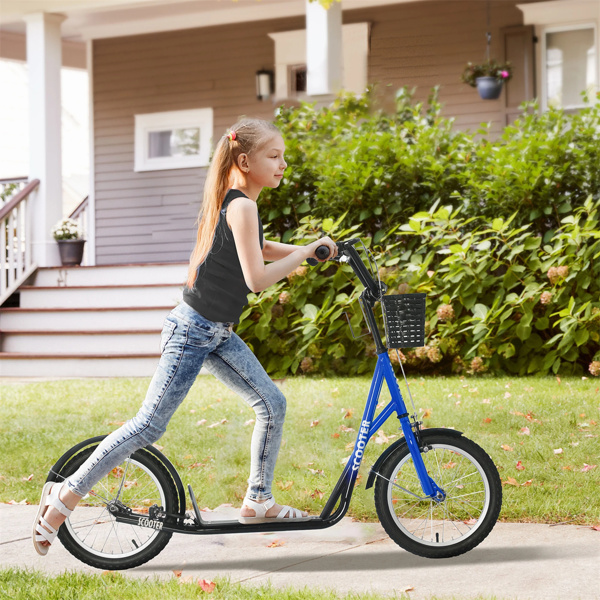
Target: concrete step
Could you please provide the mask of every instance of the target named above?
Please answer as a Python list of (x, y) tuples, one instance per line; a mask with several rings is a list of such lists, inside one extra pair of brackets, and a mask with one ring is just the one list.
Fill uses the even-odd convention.
[(51, 286), (58, 287), (85, 286), (124, 285), (168, 283), (183, 285), (187, 278), (187, 263), (147, 263), (149, 264), (125, 265), (106, 265), (86, 267), (59, 267), (39, 268), (29, 282), (31, 285), (45, 287)]
[[(73, 377), (77, 378), (110, 377), (152, 377), (156, 370), (160, 357), (158, 353), (120, 354), (59, 355), (15, 353), (6, 353), (0, 352), (0, 377), (53, 377)], [(203, 366), (199, 375), (207, 375), (208, 371)]]
[(103, 308), (128, 306), (135, 307), (148, 307), (170, 305), (174, 306), (182, 300), (183, 287), (179, 284), (148, 284), (140, 285), (71, 286), (67, 287), (23, 286), (19, 289), (20, 293), (20, 308), (78, 308), (99, 307)]
[(0, 339), (0, 352), (30, 353), (34, 350), (39, 354), (69, 355), (76, 354), (107, 354), (116, 352), (123, 354), (136, 354), (143, 353), (153, 350), (160, 353), (160, 330), (148, 331), (149, 330), (135, 331), (120, 330), (122, 331), (84, 331), (70, 332), (42, 331), (32, 332), (28, 331), (2, 332)]
[(165, 318), (176, 304), (173, 303), (161, 306), (145, 307), (85, 308), (6, 308), (0, 309), (0, 332), (7, 333), (13, 331), (56, 331), (60, 332), (118, 330), (161, 330)]

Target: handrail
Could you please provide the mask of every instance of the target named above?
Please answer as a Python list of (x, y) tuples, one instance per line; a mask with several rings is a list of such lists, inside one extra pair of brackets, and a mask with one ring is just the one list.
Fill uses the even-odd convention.
[(69, 216), (69, 218), (74, 219), (76, 219), (82, 213), (86, 210), (88, 205), (89, 195), (83, 199), (77, 207), (73, 210)]
[(40, 179), (33, 179), (27, 186), (21, 190), (4, 206), (0, 210), (0, 221), (2, 221), (15, 207), (35, 189), (37, 188), (40, 183)]
[(0, 306), (4, 303), (25, 281), (38, 267), (33, 259), (31, 231), (32, 227), (32, 208), (29, 202), (29, 196), (40, 184), (40, 179), (34, 179), (22, 189), (0, 209)]

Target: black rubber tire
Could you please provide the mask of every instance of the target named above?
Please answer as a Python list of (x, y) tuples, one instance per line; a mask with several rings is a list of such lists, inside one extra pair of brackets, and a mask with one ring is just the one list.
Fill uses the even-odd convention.
[[(388, 534), (399, 546), (414, 554), (429, 558), (447, 558), (457, 556), (471, 550), (483, 541), (495, 525), (501, 509), (502, 499), (502, 487), (497, 468), (484, 450), (469, 439), (442, 434), (436, 434), (423, 437), (430, 450), (422, 454), (428, 473), (448, 495), (440, 505), (430, 500), (418, 500), (398, 487), (402, 486), (419, 495), (423, 495), (408, 447), (403, 444), (386, 459), (379, 470), (375, 488), (375, 507), (381, 523)], [(396, 480), (398, 485), (393, 485), (398, 469), (403, 469), (404, 477)], [(457, 498), (470, 496), (468, 500), (452, 500), (452, 494), (458, 490)], [(447, 515), (461, 515), (470, 519), (455, 518), (439, 519)], [(396, 510), (402, 511), (402, 521), (396, 515)], [(460, 473), (469, 471), (473, 474), (459, 477)], [(453, 482), (448, 481), (446, 473), (455, 478)], [(440, 466), (440, 459), (449, 461)], [(396, 507), (401, 498), (404, 503)], [(453, 535), (457, 539), (444, 539)], [(459, 469), (450, 473), (458, 465)], [(418, 533), (423, 532), (420, 540)], [(430, 540), (424, 538), (429, 534)], [(398, 497), (394, 503), (394, 495)]]
[[(73, 556), (92, 567), (109, 570), (120, 570), (129, 569), (144, 564), (159, 554), (171, 539), (172, 532), (150, 530), (144, 527), (135, 527), (131, 525), (117, 523), (107, 510), (105, 519), (112, 519), (116, 527), (123, 525), (139, 532), (143, 536), (151, 536), (139, 549), (134, 541), (135, 549), (126, 556), (113, 556), (109, 553), (90, 549), (74, 531), (81, 531), (82, 526), (76, 522), (86, 501), (84, 497), (79, 506), (60, 528), (58, 536), (64, 546)], [(150, 472), (155, 479), (151, 479), (162, 497), (158, 503), (167, 512), (175, 515), (178, 511), (178, 496), (175, 484), (170, 474), (160, 461), (149, 451), (143, 448), (130, 455), (128, 471), (131, 475), (131, 465), (142, 474)], [(81, 443), (67, 451), (51, 471), (47, 481), (61, 481), (75, 472), (92, 453), (99, 443), (95, 442), (83, 447)], [(99, 509), (104, 504), (96, 498), (94, 500)], [(124, 465), (116, 469), (124, 469)], [(97, 522), (93, 521), (91, 528)], [(57, 465), (61, 465), (57, 471)]]

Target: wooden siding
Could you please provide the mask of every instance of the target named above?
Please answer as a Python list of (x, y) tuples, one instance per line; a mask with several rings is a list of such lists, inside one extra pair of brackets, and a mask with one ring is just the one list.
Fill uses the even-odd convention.
[[(272, 118), (274, 106), (271, 102), (257, 102), (255, 94), (255, 71), (274, 65), (274, 45), (267, 33), (305, 28), (304, 18), (294, 17), (246, 24), (242, 26), (219, 26), (98, 40), (93, 42), (94, 131), (97, 264), (186, 261), (195, 241), (195, 222), (199, 208), (206, 169), (200, 168), (134, 173), (134, 114), (210, 107), (214, 109), (214, 140), (243, 114), (267, 119)], [(483, 60), (485, 53), (486, 10), (483, 0), (440, 0), (344, 11), (344, 23), (369, 21), (372, 25), (368, 81), (381, 83), (381, 90), (388, 90), (388, 103), (397, 88), (403, 85), (416, 86), (415, 100), (426, 100), (432, 86), (441, 85), (440, 98), (445, 116), (454, 116), (456, 128), (476, 130), (481, 122), (491, 121), (493, 135), (502, 128), (504, 94), (497, 101), (481, 101), (475, 90), (459, 82), (465, 62)], [(522, 14), (515, 5), (526, 0), (492, 0), (492, 56), (503, 58), (501, 27), (522, 24)]]

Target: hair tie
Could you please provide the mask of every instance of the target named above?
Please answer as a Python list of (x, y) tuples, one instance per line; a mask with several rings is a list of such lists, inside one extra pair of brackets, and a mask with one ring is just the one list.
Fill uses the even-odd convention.
[(233, 130), (231, 130), (227, 135), (227, 136), (231, 142), (232, 141), (235, 140), (237, 136), (236, 137), (236, 132)]

